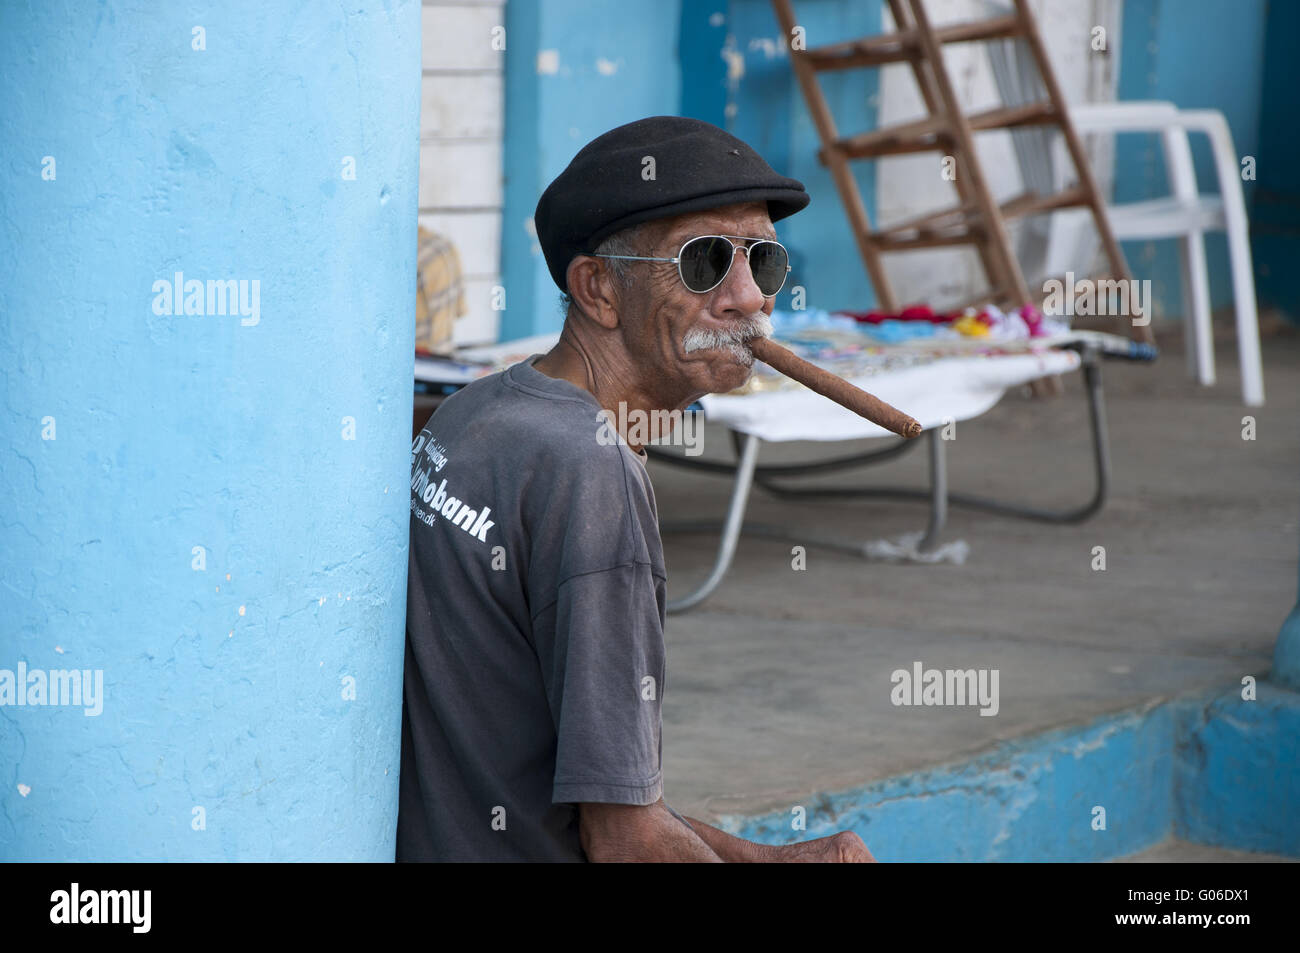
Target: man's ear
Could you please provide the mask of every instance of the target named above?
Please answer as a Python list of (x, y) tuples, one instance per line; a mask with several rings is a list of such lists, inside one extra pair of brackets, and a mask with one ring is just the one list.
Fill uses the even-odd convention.
[(603, 260), (585, 255), (578, 255), (570, 262), (566, 274), (568, 293), (581, 312), (601, 326), (611, 330), (619, 325), (619, 303), (618, 291), (607, 266)]

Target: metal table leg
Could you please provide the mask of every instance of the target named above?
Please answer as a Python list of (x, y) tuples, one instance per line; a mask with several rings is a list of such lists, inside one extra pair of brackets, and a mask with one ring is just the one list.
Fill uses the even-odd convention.
[(919, 441), (902, 441), (886, 449), (818, 463), (756, 466), (761, 439), (749, 434), (730, 433), (739, 461), (735, 464), (691, 460), (647, 448), (654, 457), (668, 463), (715, 472), (736, 474), (726, 521), (673, 521), (660, 524), (661, 533), (721, 532), (721, 544), (711, 573), (702, 585), (685, 597), (667, 602), (668, 612), (680, 612), (698, 605), (716, 589), (732, 563), (740, 533), (832, 549), (867, 557), (867, 544), (764, 524), (743, 524), (743, 516), (753, 483), (779, 497), (867, 497), (929, 500), (931, 506), (927, 528), (917, 548), (924, 553), (935, 548), (946, 524), (949, 503), (1043, 522), (1070, 523), (1085, 521), (1102, 508), (1109, 493), (1110, 463), (1100, 372), (1100, 355), (1092, 348), (1084, 350), (1082, 363), (1089, 409), (1096, 486), (1092, 498), (1081, 506), (1059, 510), (1048, 510), (964, 494), (949, 493), (945, 447), (939, 427), (928, 430), (930, 488), (878, 487), (791, 488), (772, 484), (772, 478), (810, 474), (865, 465), (898, 456)]
[[(773, 469), (765, 467), (740, 468), (729, 465), (716, 464), (729, 472), (737, 472), (737, 484), (733, 491), (732, 504), (726, 520), (669, 521), (660, 524), (661, 534), (678, 533), (722, 533), (722, 540), (714, 570), (704, 585), (683, 599), (669, 602), (667, 608), (671, 612), (690, 608), (709, 595), (717, 586), (733, 559), (737, 535), (743, 535), (782, 541), (838, 551), (864, 558), (871, 558), (870, 542), (849, 540), (805, 530), (796, 530), (771, 524), (746, 522), (738, 526), (736, 490), (743, 490), (746, 497), (752, 480), (747, 477), (742, 485), (740, 478), (747, 468), (755, 472)], [(937, 430), (927, 432), (930, 445), (930, 465), (931, 487), (927, 492), (931, 500), (929, 520), (925, 534), (918, 546), (919, 551), (930, 551), (936, 545), (946, 523), (948, 495), (944, 447)], [(757, 438), (732, 432), (733, 443), (743, 463), (750, 441), (757, 443)], [(867, 456), (897, 455), (897, 446)], [(745, 504), (742, 500), (739, 511), (742, 516)], [(839, 466), (843, 461), (831, 461)]]
[[(711, 573), (701, 586), (683, 598), (668, 601), (666, 608), (670, 612), (680, 612), (695, 606), (711, 594), (725, 575), (733, 559), (749, 495), (761, 440), (757, 436), (745, 434), (739, 443), (738, 461), (735, 468), (735, 480), (725, 523), (722, 529), (721, 544)], [(705, 528), (703, 524), (661, 523), (660, 532), (698, 531)]]
[(925, 533), (918, 545), (918, 551), (929, 552), (935, 547), (946, 523), (948, 498), (946, 463), (946, 452), (939, 428), (933, 428), (927, 432), (929, 444), (929, 463), (931, 490), (931, 506), (929, 522)]

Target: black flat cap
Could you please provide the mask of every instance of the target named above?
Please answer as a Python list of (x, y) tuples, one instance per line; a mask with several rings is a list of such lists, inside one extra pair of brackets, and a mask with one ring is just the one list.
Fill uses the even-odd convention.
[[(801, 181), (779, 175), (746, 143), (710, 123), (684, 117), (658, 116), (635, 121), (602, 134), (580, 150), (565, 169), (544, 191), (535, 210), (534, 225), (550, 272), (558, 287), (567, 292), (566, 273), (573, 256), (592, 252), (602, 240), (621, 229), (655, 219), (745, 202), (766, 201), (772, 222), (802, 210), (811, 201)], [(646, 157), (654, 158), (654, 178), (648, 178)]]

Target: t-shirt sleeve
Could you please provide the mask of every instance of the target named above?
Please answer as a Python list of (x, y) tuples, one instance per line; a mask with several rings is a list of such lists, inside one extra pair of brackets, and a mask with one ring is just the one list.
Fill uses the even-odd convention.
[(552, 799), (554, 803), (602, 802), (641, 805), (655, 803), (662, 795), (660, 698), (664, 679), (665, 655), (662, 624), (665, 587), (648, 562), (633, 562), (575, 575), (561, 582), (555, 606), (555, 637), (539, 654), (557, 735), (556, 768)]

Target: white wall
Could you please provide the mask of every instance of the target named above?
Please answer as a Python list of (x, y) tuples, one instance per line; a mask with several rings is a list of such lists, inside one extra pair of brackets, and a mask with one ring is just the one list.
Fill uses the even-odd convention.
[(500, 245), (503, 196), (502, 172), (503, 78), (504, 53), (491, 49), (492, 28), (504, 24), (504, 0), (424, 0), (422, 26), (423, 35), (419, 194), (419, 222), (451, 238), (458, 250), (465, 276), (468, 314), (456, 322), (453, 339), (458, 344), (493, 342), (498, 336), (499, 313), (491, 309), (491, 288), (500, 283)]

